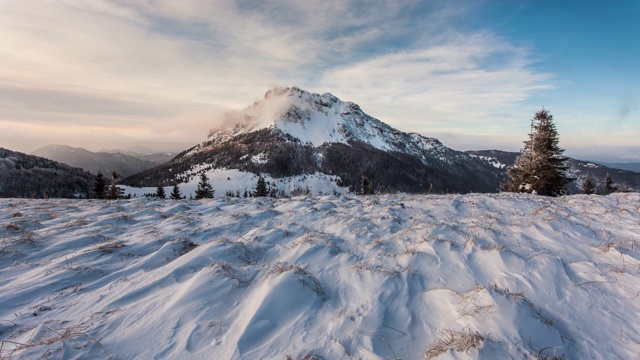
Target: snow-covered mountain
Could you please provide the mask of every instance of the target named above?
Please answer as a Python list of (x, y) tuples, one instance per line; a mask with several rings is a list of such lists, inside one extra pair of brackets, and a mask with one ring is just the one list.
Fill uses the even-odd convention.
[(227, 169), (235, 169), (245, 172), (266, 174), (277, 179), (316, 174), (321, 174), (333, 177), (337, 185), (357, 192), (363, 176), (368, 178), (378, 192), (496, 192), (503, 173), (482, 159), (448, 148), (436, 139), (425, 137), (419, 134), (402, 132), (365, 113), (356, 103), (342, 101), (331, 94), (314, 94), (294, 87), (272, 89), (260, 100), (243, 110), (226, 115), (226, 128), (213, 130), (204, 142), (178, 155), (170, 162), (125, 179), (126, 183), (137, 186), (151, 186), (192, 181), (196, 170), (206, 169), (212, 172)]
[(321, 94), (313, 94), (295, 87), (290, 88), (276, 88), (267, 92), (263, 100), (256, 102), (251, 106), (240, 112), (227, 114), (225, 123), (235, 124), (231, 130), (211, 131), (207, 143), (217, 143), (226, 141), (236, 136), (265, 128), (277, 130), (294, 138), (302, 144), (310, 144), (317, 148), (323, 144), (360, 142), (385, 151), (394, 151), (417, 155), (421, 155), (425, 149), (433, 152), (444, 151), (444, 147), (436, 138), (428, 138), (416, 133), (404, 133), (363, 112), (356, 103), (342, 101), (330, 93)]

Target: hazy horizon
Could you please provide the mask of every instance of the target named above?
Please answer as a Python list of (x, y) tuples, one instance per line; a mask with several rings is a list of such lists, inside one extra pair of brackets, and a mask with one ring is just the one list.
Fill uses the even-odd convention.
[(553, 113), (565, 154), (578, 159), (614, 162), (640, 162), (640, 128), (638, 100), (640, 93), (640, 48), (632, 46), (640, 31), (640, 3), (632, 1), (603, 2), (505, 1), (397, 1), (389, 3), (270, 0), (264, 2), (187, 0), (179, 2), (116, 1), (112, 0), (45, 2), (33, 0), (8, 0), (0, 4), (0, 62), (0, 146), (27, 153), (50, 144), (62, 144), (94, 150), (142, 145), (164, 151), (181, 151), (205, 140), (209, 130), (220, 124), (226, 111), (243, 110), (275, 86), (296, 86), (314, 93), (330, 92), (341, 99), (359, 104), (365, 112), (400, 130), (437, 138), (455, 150), (495, 149), (518, 152), (529, 130), (529, 119), (543, 106)]

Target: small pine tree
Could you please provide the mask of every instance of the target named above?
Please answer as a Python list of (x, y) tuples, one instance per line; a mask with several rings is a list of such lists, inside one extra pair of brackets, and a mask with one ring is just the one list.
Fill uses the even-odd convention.
[(122, 198), (124, 194), (124, 190), (121, 188), (117, 186), (117, 183), (120, 178), (120, 174), (113, 170), (112, 175), (111, 182), (108, 189), (107, 196), (108, 199), (118, 199)]
[(176, 182), (173, 187), (172, 191), (170, 195), (170, 199), (174, 200), (178, 200), (182, 199), (182, 195), (180, 192), (179, 187), (177, 182)]
[(514, 166), (507, 171), (509, 178), (501, 186), (501, 191), (535, 193), (539, 195), (552, 196), (563, 195), (567, 193), (566, 187), (573, 179), (566, 174), (568, 167), (564, 164), (568, 159), (561, 154), (565, 151), (558, 146), (559, 136), (553, 121), (553, 117), (548, 110), (542, 109), (536, 113), (531, 121), (531, 132), (528, 140), (515, 162)]
[(268, 194), (267, 186), (265, 180), (262, 176), (259, 176), (254, 194), (255, 197), (266, 197)]
[(617, 191), (619, 189), (618, 188), (613, 182), (609, 174), (607, 172), (605, 180), (605, 194), (608, 195)]
[(156, 198), (162, 199), (166, 199), (166, 194), (164, 188), (159, 184), (156, 191)]
[(200, 173), (200, 181), (198, 184), (195, 195), (196, 200), (212, 198), (214, 197), (214, 191), (205, 172)]
[(92, 198), (97, 199), (104, 199), (105, 197), (106, 181), (103, 174), (99, 171), (98, 172), (94, 180), (94, 185), (92, 191)]
[(582, 189), (581, 189), (583, 194), (588, 194), (586, 195), (594, 194), (595, 192), (595, 186), (593, 182), (591, 180), (589, 176), (587, 176), (584, 180), (582, 185)]
[(374, 194), (373, 186), (369, 180), (365, 177), (363, 176), (361, 181), (362, 185), (362, 193), (365, 195), (370, 195)]

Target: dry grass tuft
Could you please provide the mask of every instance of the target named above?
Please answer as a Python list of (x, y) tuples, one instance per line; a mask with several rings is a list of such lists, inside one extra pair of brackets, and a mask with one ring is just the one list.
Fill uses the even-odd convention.
[(68, 327), (60, 329), (55, 329), (47, 327), (42, 336), (37, 340), (32, 338), (26, 343), (17, 342), (6, 339), (0, 340), (0, 358), (4, 359), (4, 355), (7, 355), (9, 359), (18, 354), (28, 349), (41, 347), (45, 351), (40, 358), (49, 358), (55, 351), (59, 351), (61, 355), (65, 353), (65, 341), (75, 338), (86, 338), (88, 342), (82, 347), (86, 347), (87, 349), (83, 356), (88, 354), (92, 344), (98, 345), (109, 358), (109, 354), (101, 343), (102, 339), (95, 339), (85, 331), (92, 325), (80, 323)]
[(178, 253), (180, 257), (181, 256), (195, 249), (198, 245), (190, 240), (188, 237), (185, 237), (181, 239), (181, 248)]
[[(298, 359), (300, 360), (324, 360), (324, 358), (311, 352), (309, 352), (306, 354), (301, 358)], [(295, 359), (287, 355), (285, 355), (284, 359), (287, 360), (293, 360)]]
[(23, 229), (19, 226), (14, 224), (7, 224), (5, 227), (6, 230), (13, 231), (20, 231)]
[(307, 270), (308, 264), (304, 267), (297, 265), (292, 264), (288, 265), (280, 263), (275, 264), (271, 264), (272, 269), (267, 275), (277, 274), (281, 274), (285, 272), (292, 271), (297, 275), (299, 275), (299, 279), (303, 286), (308, 287), (316, 293), (320, 299), (325, 300), (326, 298), (326, 294), (318, 278), (317, 278), (311, 273)]
[(370, 271), (376, 273), (382, 274), (386, 276), (398, 278), (402, 276), (403, 273), (410, 274), (412, 275), (416, 273), (414, 269), (410, 266), (402, 266), (398, 265), (394, 268), (387, 268), (383, 266), (379, 265), (372, 265), (360, 263), (357, 263), (350, 267), (351, 269), (363, 271)]
[(210, 268), (224, 276), (228, 278), (236, 281), (238, 286), (247, 286), (251, 283), (249, 279), (244, 279), (241, 272), (233, 268), (233, 266), (227, 262), (223, 261), (213, 262), (209, 264), (209, 268)]
[(471, 349), (476, 348), (480, 348), (487, 337), (482, 335), (477, 332), (465, 331), (458, 331), (451, 329), (446, 329), (441, 332), (442, 334), (440, 338), (436, 342), (436, 343), (430, 346), (425, 353), (425, 357), (428, 359), (432, 359), (452, 349), (459, 352), (467, 352)]
[(104, 253), (113, 253), (114, 251), (115, 250), (126, 246), (122, 243), (113, 243), (111, 244), (103, 245), (99, 247), (98, 248), (97, 250)]
[(507, 288), (501, 288), (496, 284), (494, 284), (494, 290), (498, 293), (515, 302), (519, 301), (523, 299), (524, 299), (524, 293), (523, 291), (519, 292), (512, 292)]

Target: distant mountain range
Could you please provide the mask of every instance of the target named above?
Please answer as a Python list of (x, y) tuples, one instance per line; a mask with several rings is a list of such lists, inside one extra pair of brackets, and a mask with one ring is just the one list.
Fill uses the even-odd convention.
[(71, 198), (78, 197), (86, 198), (90, 194), (94, 179), (94, 175), (86, 171), (40, 157), (0, 148), (0, 197), (30, 197), (34, 198), (53, 197)]
[(114, 170), (124, 177), (135, 174), (169, 160), (176, 154), (174, 153), (160, 153), (117, 150), (110, 150), (98, 152), (92, 152), (82, 148), (78, 148), (65, 145), (48, 145), (37, 150), (31, 153), (34, 155), (57, 161), (68, 165), (81, 168), (95, 174), (99, 171), (109, 177)]
[(611, 168), (625, 170), (640, 173), (640, 163), (621, 163), (601, 162), (597, 162), (598, 164)]
[(109, 153), (114, 154), (119, 153), (137, 158), (141, 160), (149, 161), (154, 163), (159, 164), (166, 162), (170, 160), (177, 155), (177, 152), (161, 152), (147, 147), (139, 146), (134, 146), (124, 149), (102, 149), (97, 153)]

